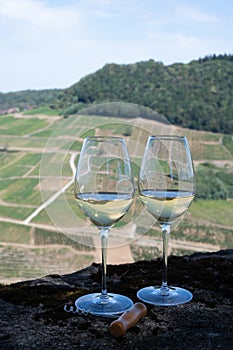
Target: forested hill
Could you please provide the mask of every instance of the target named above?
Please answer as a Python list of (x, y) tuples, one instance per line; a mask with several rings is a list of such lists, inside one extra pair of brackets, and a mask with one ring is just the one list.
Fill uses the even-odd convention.
[(51, 108), (58, 108), (66, 117), (71, 114), (90, 104), (114, 101), (124, 101), (139, 104), (155, 110), (166, 117), (171, 123), (189, 128), (227, 133), (233, 133), (233, 55), (213, 55), (185, 64), (178, 63), (166, 66), (162, 63), (151, 60), (124, 65), (108, 64), (98, 71), (83, 78), (77, 83), (67, 89), (59, 90), (27, 91), (15, 93), (0, 94), (0, 110), (5, 106), (22, 108), (23, 104), (30, 103), (36, 107), (43, 104), (49, 104)]
[[(71, 105), (77, 103), (88, 103), (108, 101), (125, 101), (135, 103), (149, 107), (164, 115), (170, 122), (184, 127), (228, 133), (233, 133), (233, 56), (225, 55), (220, 56), (213, 56), (193, 61), (188, 64), (181, 64), (179, 63), (166, 66), (162, 63), (151, 60), (127, 65), (108, 64), (93, 74), (87, 76), (82, 79), (76, 84), (67, 89), (61, 100), (61, 105), (68, 102)], [(71, 110), (75, 111), (75, 105)]]
[(42, 105), (47, 105), (52, 103), (57, 99), (59, 95), (62, 90), (56, 89), (50, 89), (48, 90), (27, 90), (15, 92), (4, 93), (0, 93), (0, 111), (4, 112), (5, 111), (12, 108), (18, 108), (22, 110), (27, 108), (30, 107), (38, 107)]

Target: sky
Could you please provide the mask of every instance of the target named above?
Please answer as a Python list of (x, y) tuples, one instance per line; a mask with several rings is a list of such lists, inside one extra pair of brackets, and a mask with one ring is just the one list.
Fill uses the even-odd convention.
[(128, 64), (151, 59), (162, 62), (166, 65), (180, 62), (185, 63), (213, 54), (233, 54), (233, 0), (78, 0), (0, 0), (0, 92), (20, 91), (29, 89), (36, 90), (56, 88), (60, 89), (69, 87), (87, 75), (95, 72), (108, 63)]

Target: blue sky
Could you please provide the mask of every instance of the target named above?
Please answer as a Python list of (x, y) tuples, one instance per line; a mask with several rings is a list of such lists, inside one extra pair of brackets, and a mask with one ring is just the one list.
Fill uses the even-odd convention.
[(108, 63), (128, 64), (151, 59), (162, 62), (166, 65), (178, 62), (186, 63), (210, 54), (233, 53), (233, 0), (227, 0), (83, 0), (0, 0), (0, 92), (17, 91), (29, 89), (63, 88), (68, 87), (77, 82), (83, 77), (98, 70)]

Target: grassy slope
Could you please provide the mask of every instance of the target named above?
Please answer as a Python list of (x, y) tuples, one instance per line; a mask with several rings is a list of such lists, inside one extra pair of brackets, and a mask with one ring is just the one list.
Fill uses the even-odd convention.
[[(66, 123), (60, 130), (58, 126), (65, 122), (57, 117), (53, 120), (48, 117), (39, 118), (36, 114), (31, 117), (27, 115), (20, 118), (12, 116), (0, 116), (0, 130), (1, 138), (0, 145), (1, 149), (7, 148), (8, 152), (0, 152), (0, 216), (6, 219), (23, 220), (42, 203), (38, 183), (43, 180), (39, 178), (41, 157), (51, 134), (56, 131), (60, 146), (66, 153), (64, 158), (53, 150), (49, 156), (50, 161), (62, 161), (62, 176), (70, 179), (71, 173), (69, 163), (70, 151), (79, 151), (81, 146), (81, 138), (78, 142), (74, 137), (77, 129)], [(232, 238), (232, 219), (231, 215), (233, 207), (233, 201), (199, 201), (193, 203), (188, 217), (181, 228), (175, 232), (173, 238), (195, 242), (208, 243), (225, 248), (233, 246)], [(193, 157), (196, 162), (204, 160), (209, 162), (226, 160), (230, 165), (222, 168), (232, 172), (232, 144), (230, 139), (222, 135), (179, 128), (179, 132), (187, 136), (190, 144)], [(33, 249), (33, 238), (28, 227), (2, 221), (0, 241), (0, 247), (5, 255), (10, 254), (17, 257), (21, 248), (25, 255), (25, 249), (17, 244), (24, 244)], [(99, 133), (108, 135), (112, 133), (117, 134), (123, 133), (127, 127), (119, 120), (98, 119), (99, 128), (93, 128), (93, 117), (85, 118), (79, 117), (80, 130), (77, 132), (83, 137), (89, 134)], [(34, 220), (35, 223), (52, 224), (44, 209)], [(70, 268), (75, 268), (71, 258), (73, 248), (66, 245), (66, 252), (65, 256), (67, 260), (66, 269), (69, 260)], [(149, 257), (157, 252), (152, 248), (140, 251), (140, 257)], [(42, 258), (48, 253), (60, 255), (56, 249), (49, 246), (41, 254)], [(68, 190), (66, 197), (69, 204), (73, 208), (73, 198)], [(137, 170), (140, 157), (134, 157), (133, 166)], [(5, 273), (2, 264), (0, 270), (0, 275), (10, 276), (9, 271)], [(11, 276), (23, 276), (23, 271), (14, 271)], [(90, 254), (83, 257), (83, 263), (89, 263)], [(48, 191), (48, 196), (55, 192), (52, 186)], [(140, 127), (134, 130), (138, 138), (140, 133)], [(133, 216), (137, 215), (137, 207), (129, 215)], [(138, 250), (134, 248), (134, 256), (138, 259)], [(150, 131), (154, 128), (153, 122), (151, 122)], [(40, 271), (44, 272), (46, 268), (42, 266)], [(54, 265), (54, 271), (56, 271), (57, 261)], [(192, 227), (188, 232), (187, 226)], [(172, 252), (178, 253), (177, 249)]]

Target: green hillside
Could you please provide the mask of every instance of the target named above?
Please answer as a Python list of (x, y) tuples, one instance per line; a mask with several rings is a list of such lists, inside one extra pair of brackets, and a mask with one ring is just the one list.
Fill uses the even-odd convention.
[(48, 90), (29, 90), (14, 92), (4, 93), (0, 93), (0, 110), (4, 111), (5, 110), (12, 108), (19, 108), (20, 110), (27, 109), (31, 107), (35, 108), (40, 106), (43, 105), (51, 104), (59, 95), (61, 90), (57, 89), (52, 89)]
[(65, 89), (33, 91), (29, 90), (14, 93), (0, 94), (0, 110), (15, 107), (22, 109), (26, 106), (37, 108), (47, 104), (53, 110), (58, 110), (66, 117), (91, 104), (116, 101), (121, 101), (135, 103), (153, 109), (167, 118), (170, 123), (187, 128), (231, 134), (233, 130), (233, 55), (213, 55), (185, 64), (178, 63), (166, 66), (161, 62), (156, 62), (152, 60), (125, 65), (108, 64), (98, 71), (83, 78), (75, 84)]
[[(158, 122), (139, 118), (124, 119), (111, 117), (107, 108), (108, 116), (103, 119), (102, 115), (77, 114), (65, 119), (61, 116), (42, 115), (45, 110), (41, 108), (27, 113), (18, 113), (14, 115), (1, 115), (0, 121), (0, 283), (6, 283), (43, 276), (49, 274), (66, 274), (85, 267), (100, 259), (98, 230), (92, 225), (88, 225), (85, 218), (78, 209), (74, 196), (72, 180), (83, 140), (87, 135), (100, 136), (124, 136), (127, 142), (135, 179), (136, 190), (132, 207), (126, 215), (111, 232), (110, 244), (114, 245), (113, 251), (117, 252), (115, 245), (119, 243), (119, 253), (110, 254), (109, 264), (124, 263), (121, 259), (130, 259), (126, 262), (142, 259), (151, 259), (162, 255), (162, 239), (158, 223), (152, 224), (150, 214), (146, 214), (138, 197), (137, 186), (138, 172), (147, 135), (158, 131)], [(197, 199), (192, 204), (186, 218), (172, 234), (169, 246), (169, 254), (181, 255), (201, 251), (213, 251), (233, 247), (232, 211), (233, 207), (233, 143), (231, 135), (226, 135), (177, 127), (177, 131), (188, 138), (196, 170), (197, 184)], [(125, 104), (125, 117), (136, 113), (131, 104)], [(70, 230), (71, 235), (62, 235), (64, 226)], [(59, 194), (60, 189), (67, 185), (66, 190)], [(47, 201), (46, 208), (40, 206)]]
[[(165, 116), (171, 123), (185, 127), (200, 130), (206, 130), (215, 132), (232, 133), (233, 129), (233, 106), (232, 102), (233, 98), (233, 56), (214, 56), (212, 57), (193, 61), (188, 64), (181, 64), (179, 63), (167, 66), (160, 62), (156, 62), (152, 60), (126, 65), (108, 64), (95, 73), (87, 76), (65, 91), (60, 96), (60, 106), (63, 108), (68, 105), (74, 105), (79, 108), (79, 103), (85, 104), (90, 103), (97, 103), (105, 101), (122, 101), (136, 103), (150, 108)], [(75, 112), (74, 106), (68, 112)]]

